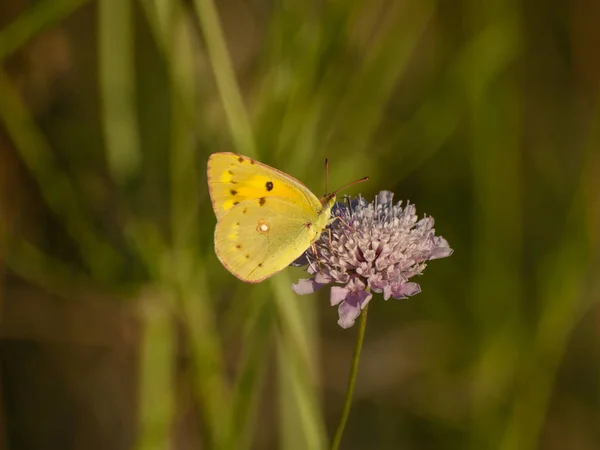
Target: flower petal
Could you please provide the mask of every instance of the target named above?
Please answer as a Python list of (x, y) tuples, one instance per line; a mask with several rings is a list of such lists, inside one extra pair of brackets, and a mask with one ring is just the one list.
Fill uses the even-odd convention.
[(339, 305), (338, 312), (339, 316), (338, 325), (342, 328), (346, 329), (351, 327), (354, 325), (356, 318), (358, 318), (361, 312), (361, 308), (351, 305), (346, 302), (344, 302)]
[(392, 286), (389, 284), (385, 284), (387, 285), (383, 286), (383, 296), (386, 301), (392, 296)]
[(361, 311), (368, 303), (372, 297), (372, 294), (362, 290), (360, 291), (350, 291), (349, 295), (346, 296), (346, 300), (339, 305), (338, 310), (339, 317), (338, 324), (343, 328), (348, 328), (354, 325), (356, 318), (360, 316)]
[(314, 279), (316, 283), (326, 285), (324, 284), (328, 284), (332, 282), (332, 277), (328, 274), (322, 271), (317, 273), (316, 274)]
[(315, 292), (324, 286), (324, 284), (317, 283), (314, 279), (300, 279), (296, 284), (292, 284), (292, 288), (296, 294), (301, 295), (311, 294)]
[(378, 193), (376, 202), (379, 205), (391, 204), (393, 200), (394, 193), (390, 191), (382, 191)]
[(429, 259), (431, 260), (436, 259), (447, 257), (453, 254), (453, 249), (449, 248), (448, 242), (441, 236), (437, 236), (435, 239), (436, 248), (433, 250), (432, 254)]
[(350, 292), (350, 290), (348, 289), (337, 286), (333, 286), (330, 291), (330, 302), (332, 306), (338, 305), (339, 304), (344, 301)]
[(421, 292), (420, 284), (412, 282), (407, 282), (405, 283), (400, 283), (392, 287), (391, 294), (395, 299), (400, 299), (415, 295)]

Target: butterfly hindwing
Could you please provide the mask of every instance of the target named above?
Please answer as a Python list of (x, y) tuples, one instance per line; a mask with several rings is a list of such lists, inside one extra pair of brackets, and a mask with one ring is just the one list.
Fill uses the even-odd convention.
[(215, 250), (223, 265), (237, 277), (245, 281), (256, 283), (285, 268), (304, 252), (322, 231), (320, 226), (322, 222), (315, 214), (306, 214), (305, 210), (283, 198), (273, 197), (262, 197), (241, 202), (226, 212), (218, 222), (215, 232)]
[(304, 209), (310, 209), (316, 212), (321, 209), (320, 201), (310, 190), (299, 181), (283, 172), (247, 157), (232, 153), (214, 153), (209, 157), (207, 173), (209, 188), (214, 211), (219, 221), (227, 211), (246, 200), (273, 197), (279, 197)]

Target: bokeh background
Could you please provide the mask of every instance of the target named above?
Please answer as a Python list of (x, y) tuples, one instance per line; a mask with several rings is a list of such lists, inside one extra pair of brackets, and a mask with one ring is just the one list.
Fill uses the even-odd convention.
[(455, 252), (450, 258), (432, 262), (419, 281), (423, 292), (405, 301), (372, 300), (354, 404), (341, 448), (346, 449), (494, 449), (507, 450), (600, 449), (600, 181), (600, 3), (596, 0), (491, 0), (487, 1), (385, 0), (13, 0), (0, 2), (0, 446), (9, 450), (243, 449), (326, 449), (339, 417), (357, 329), (341, 330), (327, 294), (297, 297), (289, 286), (305, 274), (292, 267), (260, 285), (245, 284), (232, 277), (215, 258), (212, 239), (215, 221), (207, 191), (205, 168), (209, 153), (228, 150), (249, 155), (303, 180), (317, 194), (325, 193), (324, 158), (330, 158), (330, 185), (335, 187), (368, 174), (371, 180), (346, 192), (371, 198), (383, 188), (415, 203), (419, 214), (430, 214)]

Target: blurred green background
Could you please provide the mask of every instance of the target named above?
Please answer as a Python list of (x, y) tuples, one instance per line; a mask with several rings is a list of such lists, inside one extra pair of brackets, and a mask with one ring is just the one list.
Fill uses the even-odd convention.
[(418, 213), (432, 215), (455, 254), (432, 264), (418, 281), (423, 292), (405, 301), (372, 300), (354, 404), (341, 449), (600, 449), (600, 181), (600, 3), (595, 0), (396, 1), (392, 0), (250, 0), (13, 0), (0, 2), (0, 446), (9, 450), (203, 449), (326, 449), (340, 414), (357, 327), (342, 331), (326, 292), (298, 298), (289, 288), (304, 272), (291, 268), (256, 286), (234, 279), (215, 258), (212, 239), (215, 222), (206, 186), (206, 160), (213, 151), (234, 151), (259, 159), (303, 180), (317, 195), (325, 192), (324, 158), (329, 157), (332, 188), (368, 174), (371, 180), (346, 192), (370, 198), (384, 188), (416, 203)]

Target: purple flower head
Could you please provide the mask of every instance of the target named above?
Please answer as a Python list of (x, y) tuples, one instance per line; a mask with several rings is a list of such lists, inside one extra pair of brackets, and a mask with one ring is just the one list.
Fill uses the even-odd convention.
[(348, 204), (337, 203), (332, 210), (333, 220), (328, 231), (324, 232), (311, 248), (291, 265), (305, 266), (313, 278), (300, 280), (292, 287), (297, 294), (310, 294), (328, 284), (337, 284), (331, 288), (330, 297), (332, 306), (338, 306), (339, 319), (338, 324), (343, 328), (350, 328), (372, 297), (372, 292), (381, 293), (386, 301), (391, 297), (398, 299), (406, 298), (421, 292), (418, 283), (408, 281), (412, 276), (421, 274), (429, 260), (450, 256), (453, 251), (443, 237), (435, 235), (433, 218), (428, 217), (418, 220), (414, 205), (407, 203), (403, 209), (400, 202), (393, 205), (393, 192), (381, 191), (373, 203), (368, 203), (360, 196), (351, 200)]

